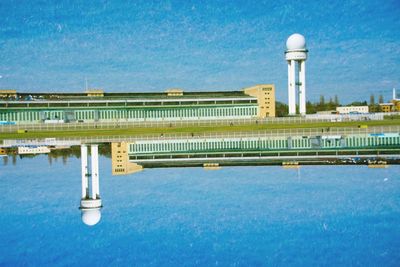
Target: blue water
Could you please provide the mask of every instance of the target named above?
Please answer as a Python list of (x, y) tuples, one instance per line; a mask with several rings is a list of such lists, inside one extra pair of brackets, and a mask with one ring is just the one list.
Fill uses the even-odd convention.
[(280, 167), (233, 167), (215, 171), (206, 171), (200, 168), (148, 169), (140, 173), (126, 176), (111, 176), (111, 161), (107, 158), (100, 158), (100, 192), (103, 200), (102, 219), (98, 225), (90, 228), (81, 222), (79, 209), (80, 191), (80, 160), (75, 158), (59, 159), (50, 165), (46, 156), (18, 159), (15, 164), (0, 165), (0, 266), (65, 266), (90, 264), (94, 266), (323, 266), (398, 266), (400, 259), (400, 166), (392, 166), (387, 169), (369, 169), (364, 166), (327, 166), (303, 167), (299, 170), (287, 170)]

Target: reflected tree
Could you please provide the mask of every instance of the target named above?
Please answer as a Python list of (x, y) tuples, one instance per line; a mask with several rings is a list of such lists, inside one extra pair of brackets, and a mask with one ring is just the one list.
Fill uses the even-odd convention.
[(4, 156), (6, 157), (3, 157), (3, 165), (6, 166), (8, 165), (8, 156)]

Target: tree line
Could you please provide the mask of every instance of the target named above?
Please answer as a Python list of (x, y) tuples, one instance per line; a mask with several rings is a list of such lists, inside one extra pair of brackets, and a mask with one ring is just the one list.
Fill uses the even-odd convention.
[[(330, 97), (328, 101), (326, 101), (325, 96), (321, 94), (319, 101), (315, 102), (307, 101), (306, 104), (307, 114), (314, 114), (321, 111), (336, 111), (336, 107), (343, 106), (369, 106), (370, 112), (377, 112), (381, 111), (379, 104), (384, 103), (384, 99), (382, 95), (379, 94), (378, 103), (375, 102), (375, 97), (372, 93), (369, 103), (366, 101), (355, 101), (348, 104), (342, 105), (339, 100), (338, 96)], [(280, 117), (288, 115), (288, 104), (276, 101), (276, 116)]]

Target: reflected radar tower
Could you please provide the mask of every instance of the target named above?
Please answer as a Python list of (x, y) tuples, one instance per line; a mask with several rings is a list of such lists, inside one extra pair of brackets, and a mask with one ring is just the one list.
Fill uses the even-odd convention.
[(82, 169), (81, 173), (82, 179), (82, 196), (80, 204), (80, 208), (82, 212), (81, 216), (84, 224), (91, 226), (97, 224), (101, 218), (101, 213), (102, 203), (100, 198), (99, 187), (98, 147), (98, 145), (91, 145), (91, 173), (89, 173), (88, 162), (88, 145), (81, 145), (81, 161)]
[[(285, 57), (288, 64), (288, 97), (289, 115), (296, 115), (296, 88), (298, 84), (299, 88), (298, 95), (299, 97), (299, 112), (302, 116), (306, 114), (306, 86), (305, 73), (306, 69), (305, 66), (305, 62), (307, 58), (307, 52), (305, 39), (303, 35), (296, 33), (290, 36), (287, 40), (286, 45), (287, 49), (285, 52)], [(296, 64), (298, 67), (298, 72), (296, 72)]]

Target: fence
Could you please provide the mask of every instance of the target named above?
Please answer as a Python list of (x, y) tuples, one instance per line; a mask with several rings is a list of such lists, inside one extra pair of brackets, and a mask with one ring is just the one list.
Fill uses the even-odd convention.
[(100, 143), (123, 142), (132, 142), (142, 140), (162, 140), (185, 139), (201, 139), (224, 138), (235, 138), (258, 137), (272, 137), (306, 136), (353, 135), (362, 135), (388, 133), (400, 133), (400, 126), (377, 126), (379, 127), (359, 128), (347, 128), (341, 127), (321, 128), (314, 128), (280, 129), (248, 132), (212, 132), (196, 134), (185, 133), (179, 134), (151, 134), (139, 136), (119, 135), (92, 137), (66, 138), (29, 139), (27, 140), (22, 139), (12, 140), (3, 140), (3, 147), (8, 147), (22, 145), (62, 145), (70, 142), (74, 144), (87, 143)]

